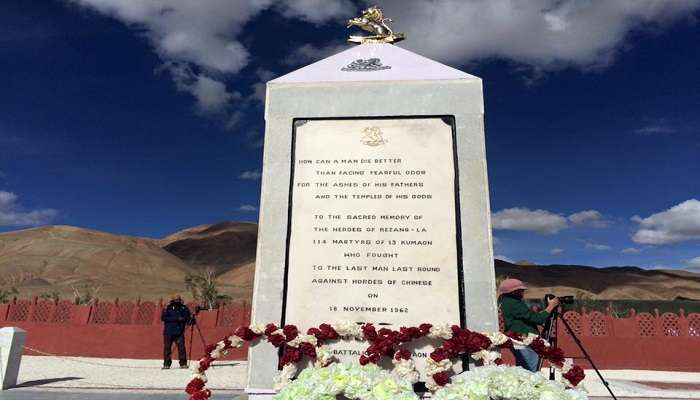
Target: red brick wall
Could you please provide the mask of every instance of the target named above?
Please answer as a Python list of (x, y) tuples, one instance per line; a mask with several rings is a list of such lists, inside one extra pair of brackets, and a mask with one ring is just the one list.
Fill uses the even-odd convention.
[[(162, 324), (160, 320), (161, 302), (102, 302), (89, 306), (75, 305), (68, 301), (16, 300), (0, 306), (0, 326), (17, 326), (27, 331), (25, 354), (36, 355), (35, 350), (55, 355), (147, 359), (158, 359), (162, 357)], [(580, 313), (569, 311), (564, 316), (599, 368), (610, 369), (646, 369), (688, 371), (700, 371), (700, 313), (686, 314), (681, 309), (679, 313), (635, 313), (632, 309), (632, 318), (618, 319), (597, 311)], [(216, 342), (240, 326), (249, 324), (251, 312), (249, 304), (222, 305), (217, 310), (200, 312), (197, 319), (207, 344)], [(582, 355), (572, 338), (559, 323), (559, 346), (563, 348), (567, 357), (577, 357)], [(229, 353), (227, 359), (245, 359), (248, 349), (242, 348)], [(203, 352), (201, 341), (194, 335), (192, 355), (199, 357)], [(190, 334), (188, 328), (186, 341), (189, 350)], [(504, 358), (512, 363), (510, 353)], [(588, 367), (584, 361), (578, 360), (583, 367)]]

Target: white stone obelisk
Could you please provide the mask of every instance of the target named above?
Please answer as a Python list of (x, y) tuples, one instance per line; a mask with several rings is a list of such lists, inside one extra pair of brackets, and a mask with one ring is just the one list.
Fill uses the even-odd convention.
[[(456, 212), (456, 225), (450, 227), (447, 240), (441, 232), (427, 232), (431, 241), (453, 240), (456, 231), (459, 239), (453, 246), (460, 265), (450, 265), (456, 272), (449, 289), (462, 294), (451, 306), (451, 312), (462, 313), (462, 323), (472, 330), (497, 331), (498, 327), (487, 174), (485, 151), (483, 93), (481, 79), (391, 44), (361, 44), (268, 82), (265, 113), (266, 129), (252, 321), (256, 324), (275, 323), (298, 323), (283, 316), (313, 314), (314, 304), (308, 303), (302, 310), (285, 310), (293, 293), (286, 293), (286, 285), (295, 279), (303, 279), (304, 285), (311, 279), (289, 269), (285, 282), (285, 268), (291, 268), (290, 257), (303, 257), (296, 245), (306, 245), (293, 224), (300, 223), (289, 215), (292, 209), (298, 218), (310, 194), (299, 189), (294, 167), (300, 167), (294, 155), (325, 151), (325, 144), (305, 153), (300, 143), (313, 145), (324, 138), (323, 128), (339, 139), (336, 153), (350, 159), (360, 159), (370, 151), (387, 151), (400, 159), (403, 149), (408, 154), (420, 154), (420, 149), (445, 149), (439, 154), (422, 154), (422, 164), (429, 174), (421, 184), (429, 185), (442, 177), (430, 173), (431, 161), (440, 162), (447, 160), (443, 166), (451, 168), (453, 158), (455, 166), (444, 179), (453, 179), (439, 188), (454, 188), (451, 199), (444, 196), (445, 206)], [(262, 343), (249, 350), (247, 390), (252, 399), (273, 394), (273, 377), (278, 369), (278, 351), (266, 343)], [(454, 149), (433, 141), (420, 144), (420, 137), (402, 132), (402, 119), (443, 118), (453, 122)], [(378, 143), (368, 143), (366, 138), (354, 137), (345, 141), (344, 130), (324, 127), (341, 126), (344, 119), (380, 121), (373, 125), (393, 135), (382, 148), (381, 137)], [(314, 141), (300, 141), (303, 122), (316, 121), (336, 121), (331, 125), (316, 124)], [(376, 209), (375, 216), (380, 215), (384, 206), (381, 202), (357, 203), (357, 211)], [(322, 263), (327, 251), (330, 257), (334, 247), (320, 246), (317, 255)], [(330, 301), (341, 292), (329, 288), (319, 301)], [(423, 253), (426, 257), (435, 257), (435, 252), (426, 247)], [(422, 311), (425, 321), (431, 323), (431, 313)], [(407, 287), (403, 292), (410, 296), (413, 289)], [(428, 124), (414, 129), (426, 129), (433, 125)], [(405, 126), (414, 130), (412, 121)], [(395, 303), (401, 299), (392, 298), (387, 300)]]

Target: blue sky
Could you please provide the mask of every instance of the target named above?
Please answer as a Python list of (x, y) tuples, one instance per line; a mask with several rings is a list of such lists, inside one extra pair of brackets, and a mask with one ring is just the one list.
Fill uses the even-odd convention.
[[(365, 5), (344, 0), (266, 1), (90, 0), (32, 2), (5, 0), (0, 5), (0, 232), (45, 224), (66, 224), (124, 234), (161, 237), (184, 227), (227, 220), (257, 220), (262, 153), (264, 81), (346, 48), (344, 22)], [(542, 0), (530, 1), (378, 1), (409, 39), (399, 45), (484, 78), (487, 150), (496, 253), (505, 258), (538, 262), (700, 269), (700, 59), (699, 0), (587, 2)]]

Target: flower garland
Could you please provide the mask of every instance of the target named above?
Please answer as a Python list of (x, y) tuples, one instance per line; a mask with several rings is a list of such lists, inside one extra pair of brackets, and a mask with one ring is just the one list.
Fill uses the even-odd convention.
[(282, 349), (279, 365), (280, 371), (274, 379), (275, 389), (280, 390), (287, 386), (297, 373), (296, 364), (307, 358), (318, 368), (326, 367), (335, 361), (326, 344), (333, 341), (354, 339), (370, 342), (369, 346), (359, 360), (362, 366), (379, 363), (384, 357), (391, 357), (397, 377), (411, 384), (419, 381), (419, 374), (412, 359), (412, 354), (403, 346), (416, 339), (426, 337), (437, 340), (442, 340), (442, 344), (434, 350), (426, 360), (426, 385), (432, 392), (449, 383), (453, 359), (466, 355), (481, 361), (486, 366), (502, 364), (498, 349), (511, 347), (515, 344), (529, 347), (559, 370), (565, 385), (574, 387), (584, 378), (583, 369), (565, 362), (562, 350), (551, 346), (535, 335), (521, 336), (511, 333), (479, 333), (448, 324), (433, 325), (425, 323), (415, 327), (401, 327), (398, 331), (385, 328), (377, 330), (370, 322), (361, 326), (351, 322), (342, 322), (334, 325), (324, 324), (311, 328), (303, 335), (295, 325), (286, 325), (280, 328), (274, 324), (243, 326), (227, 337), (205, 348), (205, 356), (192, 366), (193, 375), (185, 390), (190, 396), (190, 400), (208, 400), (211, 396), (211, 391), (205, 388), (207, 370), (213, 361), (226, 355), (229, 349), (242, 346), (244, 342), (257, 343), (263, 338), (275, 347)]
[(484, 366), (466, 372), (457, 377), (453, 382), (435, 393), (433, 400), (494, 399), (527, 400), (538, 400), (542, 399), (555, 400), (587, 400), (587, 395), (580, 390), (568, 388), (560, 382), (547, 380), (543, 374), (533, 373), (521, 368), (508, 366)]
[(414, 393), (412, 384), (403, 379), (394, 377), (379, 367), (371, 364), (364, 366), (336, 363), (326, 368), (320, 368), (316, 367), (303, 369), (295, 381), (288, 385), (272, 398), (275, 400), (320, 400), (335, 399), (337, 395), (342, 395), (349, 399), (374, 400), (417, 400), (418, 396)]

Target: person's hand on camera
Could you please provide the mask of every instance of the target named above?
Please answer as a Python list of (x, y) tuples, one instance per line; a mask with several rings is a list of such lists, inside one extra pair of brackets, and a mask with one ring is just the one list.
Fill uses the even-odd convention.
[(560, 301), (558, 297), (554, 297), (550, 299), (549, 298), (546, 310), (546, 311), (551, 314), (551, 312), (555, 309), (560, 305)]

